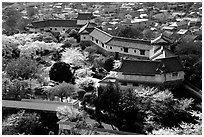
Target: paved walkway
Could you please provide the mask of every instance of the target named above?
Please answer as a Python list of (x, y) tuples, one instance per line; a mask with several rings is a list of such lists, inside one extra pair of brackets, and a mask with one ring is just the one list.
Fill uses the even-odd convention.
[[(73, 106), (73, 104), (69, 103), (60, 102), (48, 101), (44, 101), (28, 100), (17, 101), (9, 100), (2, 100), (2, 107), (18, 108), (27, 109), (41, 110), (50, 111), (57, 111), (55, 110), (59, 107), (66, 106), (64, 105), (69, 106)], [(76, 103), (75, 105), (77, 105)]]

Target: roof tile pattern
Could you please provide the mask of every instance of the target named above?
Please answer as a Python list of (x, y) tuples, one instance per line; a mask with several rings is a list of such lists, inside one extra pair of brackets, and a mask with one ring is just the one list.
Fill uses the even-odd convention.
[(151, 44), (162, 44), (160, 45), (165, 44), (169, 44), (173, 43), (173, 40), (172, 39), (168, 37), (163, 34), (160, 35), (160, 36), (151, 41)]
[(90, 33), (90, 37), (91, 36), (103, 43), (105, 43), (109, 41), (112, 37), (111, 35), (95, 27), (95, 29)]
[(93, 18), (94, 17), (92, 13), (86, 12), (88, 13), (78, 13), (78, 15), (77, 19), (80, 20), (89, 20)]
[(115, 46), (125, 47), (132, 48), (138, 48), (146, 50), (150, 50), (151, 46), (150, 48), (150, 41), (141, 40), (128, 38), (122, 37), (116, 37), (114, 36), (111, 40), (106, 43), (107, 44)]
[(159, 59), (154, 61), (146, 60), (124, 60), (122, 61), (122, 65), (116, 70), (119, 72), (123, 72), (123, 74), (128, 74), (145, 75), (151, 75), (167, 73), (182, 71), (183, 71), (183, 67), (181, 63), (178, 58), (179, 57), (171, 57), (169, 58)]
[(51, 27), (76, 27), (77, 25), (77, 20), (46, 20), (42, 21), (32, 22), (33, 27), (36, 28)]

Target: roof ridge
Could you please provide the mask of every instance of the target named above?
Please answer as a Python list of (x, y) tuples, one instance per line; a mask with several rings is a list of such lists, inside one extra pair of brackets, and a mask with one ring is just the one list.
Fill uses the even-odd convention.
[(111, 37), (114, 37), (112, 35), (96, 27), (93, 28)]
[(142, 60), (138, 59), (134, 60), (130, 59), (123, 59), (123, 61), (132, 61), (145, 62), (162, 62), (158, 60), (151, 61), (153, 60)]
[(117, 36), (113, 36), (113, 38), (117, 38), (126, 39), (133, 40), (146, 42), (150, 42), (151, 41), (140, 39), (130, 38)]
[(179, 56), (177, 55), (169, 57), (158, 59), (159, 60), (163, 60), (173, 58), (179, 58)]

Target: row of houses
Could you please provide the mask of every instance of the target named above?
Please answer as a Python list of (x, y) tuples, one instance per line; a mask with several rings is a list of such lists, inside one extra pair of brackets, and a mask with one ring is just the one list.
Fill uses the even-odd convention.
[(93, 14), (88, 12), (89, 13), (78, 13), (78, 17), (75, 19), (68, 20), (56, 19), (50, 19), (41, 21), (37, 21), (33, 22), (32, 23), (29, 27), (30, 31), (34, 32), (47, 31), (49, 30), (54, 32), (58, 32), (62, 33), (69, 29), (80, 28), (90, 21), (90, 20), (94, 18)]
[(178, 84), (184, 80), (184, 73), (182, 65), (178, 57), (174, 55), (172, 51), (170, 51), (168, 45), (173, 43), (173, 41), (164, 35), (161, 35), (154, 40), (150, 41), (135, 39), (120, 37), (113, 36), (100, 29), (96, 27), (91, 23), (87, 23), (85, 26), (80, 29), (79, 34), (80, 32), (81, 41), (90, 41), (95, 44), (99, 48), (106, 52), (111, 53), (119, 53), (119, 55), (135, 57), (134, 59), (125, 59), (121, 60), (121, 65), (116, 69), (117, 73), (116, 77), (111, 77), (107, 76), (102, 80), (100, 82), (101, 85), (107, 84), (109, 82), (117, 83), (121, 89), (128, 88), (132, 88), (137, 87), (139, 83), (158, 84)]
[(96, 27), (92, 28), (92, 29), (91, 33), (90, 30), (88, 33), (87, 29), (91, 30), (90, 29), (91, 26), (87, 24), (87, 26), (81, 29), (80, 30), (79, 32), (81, 41), (90, 41), (95, 44), (100, 48), (106, 51), (107, 52), (117, 53), (127, 55), (131, 55), (137, 57), (135, 56), (142, 58), (147, 58), (149, 57), (150, 43), (149, 41), (133, 39), (130, 38), (120, 37), (113, 36), (100, 29)]
[[(169, 50), (170, 49), (164, 47), (163, 44), (167, 45), (172, 42), (171, 39), (167, 39), (164, 35), (162, 35), (151, 41), (146, 40), (136, 39), (121, 37), (113, 36), (102, 30), (96, 27), (95, 27), (94, 23), (87, 23), (86, 25), (82, 27), (79, 31), (81, 41), (90, 41), (96, 45), (101, 49), (106, 52), (113, 53), (117, 53), (120, 55), (131, 56), (142, 59), (152, 59), (157, 57), (158, 59), (158, 52), (160, 51), (159, 55), (165, 57), (169, 56), (174, 54)], [(154, 50), (159, 48), (162, 49), (155, 52)]]
[[(80, 28), (79, 32), (81, 41), (89, 41), (95, 44), (98, 49), (106, 53), (110, 53), (117, 54), (121, 56), (129, 57), (133, 57), (133, 60), (127, 59), (123, 59), (120, 68), (116, 69), (117, 73), (117, 77), (113, 78), (111, 77), (107, 77), (102, 80), (101, 83), (105, 83), (111, 79), (118, 83), (121, 88), (133, 87), (138, 85), (138, 83), (160, 84), (173, 83), (179, 83), (178, 81), (184, 81), (184, 72), (181, 63), (179, 62), (179, 58), (174, 55), (169, 49), (168, 45), (173, 43), (172, 39), (170, 39), (164, 35), (161, 35), (153, 40), (152, 41), (137, 39), (113, 36), (102, 30), (102, 29), (98, 28), (96, 24), (88, 21), (84, 26)], [(77, 26), (77, 20), (47, 20), (43, 22), (34, 23), (34, 28), (39, 29), (55, 31), (66, 31), (66, 29), (79, 27), (81, 26)], [(89, 21), (90, 19), (85, 18)]]
[(109, 83), (114, 83), (116, 84), (121, 88), (119, 89), (136, 88), (140, 85), (138, 84), (158, 85), (169, 86), (169, 85), (173, 86), (181, 84), (184, 79), (185, 74), (183, 70), (183, 67), (178, 57), (174, 56), (175, 57), (163, 58), (152, 61), (153, 60), (130, 60), (126, 59), (121, 61), (121, 65), (115, 70), (117, 74), (113, 76), (111, 75), (106, 77), (99, 82), (101, 86), (105, 86)]

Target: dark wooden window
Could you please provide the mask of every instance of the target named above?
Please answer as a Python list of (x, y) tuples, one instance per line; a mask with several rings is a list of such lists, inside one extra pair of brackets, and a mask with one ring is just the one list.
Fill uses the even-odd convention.
[(57, 28), (54, 29), (57, 30)]
[(128, 53), (128, 48), (124, 48), (124, 52)]
[(134, 53), (136, 53), (136, 50), (134, 50)]
[(173, 72), (172, 75), (174, 77), (178, 76), (178, 72)]
[(125, 82), (121, 82), (122, 87), (123, 86), (127, 86), (127, 83)]
[(111, 45), (110, 48), (111, 49), (112, 49)]
[(139, 84), (137, 83), (133, 83), (133, 86), (139, 86)]
[(104, 43), (102, 43), (102, 47), (104, 47)]
[(52, 28), (49, 29), (52, 30)]
[(96, 38), (96, 43), (98, 43), (98, 40)]
[(161, 47), (157, 47), (154, 49), (154, 53), (156, 53), (159, 49), (160, 51)]
[(140, 55), (145, 55), (145, 50), (140, 50)]

